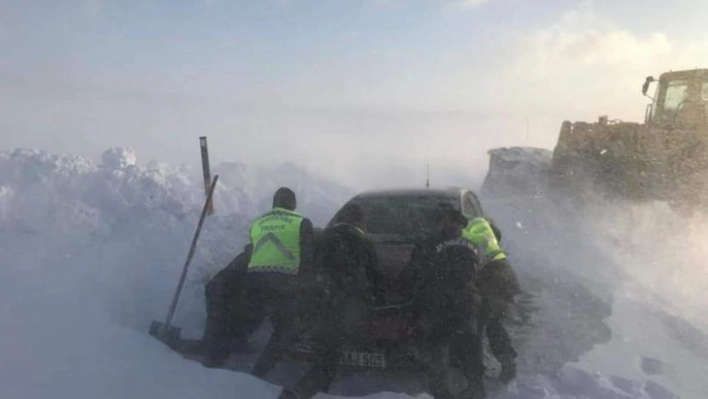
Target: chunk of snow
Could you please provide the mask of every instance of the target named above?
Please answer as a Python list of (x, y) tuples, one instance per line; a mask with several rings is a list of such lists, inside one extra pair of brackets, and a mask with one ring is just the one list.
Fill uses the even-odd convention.
[[(0, 312), (4, 334), (0, 344), (0, 398), (105, 398), (232, 398), (237, 394), (252, 398), (276, 397), (280, 388), (241, 373), (207, 369), (176, 354), (147, 334), (150, 320), (163, 318), (191, 241), (204, 198), (201, 176), (188, 168), (167, 165), (138, 167), (132, 150), (109, 149), (98, 166), (83, 158), (34, 150), (19, 150), (0, 154), (0, 290), (4, 295)], [(215, 198), (216, 212), (206, 220), (174, 321), (189, 336), (200, 336), (204, 320), (203, 283), (230, 261), (248, 240), (248, 223), (263, 210), (259, 204), (271, 201), (272, 187), (220, 184)], [(349, 195), (340, 186), (308, 175), (305, 170), (299, 170), (300, 199), (317, 202), (303, 209), (305, 215), (312, 209), (318, 220), (327, 219)], [(275, 181), (273, 169), (263, 168), (257, 180), (244, 177), (243, 181)]]
[(135, 151), (131, 148), (120, 148), (117, 147), (106, 150), (102, 155), (102, 166), (109, 170), (122, 170), (129, 166), (135, 166), (137, 162), (137, 157)]

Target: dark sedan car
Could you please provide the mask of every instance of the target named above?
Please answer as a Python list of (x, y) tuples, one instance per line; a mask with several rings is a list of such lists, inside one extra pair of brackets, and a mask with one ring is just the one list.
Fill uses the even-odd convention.
[[(432, 217), (434, 209), (438, 203), (447, 203), (452, 205), (469, 219), (481, 216), (485, 216), (480, 201), (474, 192), (468, 189), (456, 188), (448, 189), (420, 189), (398, 190), (372, 191), (359, 194), (352, 198), (348, 203), (356, 203), (363, 208), (367, 223), (367, 233), (374, 243), (378, 252), (381, 270), (385, 274), (390, 277), (394, 277), (406, 266), (413, 248), (416, 243), (435, 233), (435, 223)], [(336, 216), (331, 220), (336, 220)]]
[[(403, 276), (407, 273), (401, 273), (409, 264), (411, 254), (416, 244), (437, 233), (434, 213), (438, 203), (449, 203), (469, 219), (484, 215), (480, 202), (474, 192), (467, 189), (452, 188), (450, 189), (424, 189), (373, 191), (361, 193), (347, 202), (359, 205), (365, 213), (367, 234), (373, 242), (377, 252), (380, 270), (385, 277), (386, 283), (386, 304), (375, 309), (363, 340), (351, 343), (341, 350), (340, 364), (357, 368), (373, 368), (406, 367), (412, 363), (416, 363), (415, 348), (418, 344), (412, 336), (415, 326), (413, 302), (406, 288), (416, 283)], [(338, 218), (338, 212), (327, 226), (333, 225)]]

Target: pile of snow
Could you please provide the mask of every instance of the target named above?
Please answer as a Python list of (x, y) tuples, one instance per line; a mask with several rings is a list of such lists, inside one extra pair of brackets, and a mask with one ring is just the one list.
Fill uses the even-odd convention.
[[(276, 397), (279, 388), (241, 374), (203, 369), (198, 363), (186, 361), (146, 334), (151, 320), (163, 318), (188, 250), (205, 197), (200, 172), (186, 166), (173, 166), (157, 163), (139, 166), (134, 153), (128, 149), (109, 149), (99, 165), (80, 157), (24, 149), (0, 154), (0, 288), (4, 296), (0, 313), (3, 329), (0, 366), (0, 398), (94, 398), (105, 397), (148, 398), (234, 398), (237, 392), (245, 397)], [(203, 323), (203, 283), (237, 254), (246, 242), (249, 220), (269, 208), (274, 185), (291, 183), (279, 175), (283, 170), (225, 170), (215, 167), (222, 174), (215, 196), (216, 213), (207, 218), (175, 321), (193, 336), (201, 334)], [(309, 207), (321, 224), (349, 197), (348, 191), (298, 170), (297, 180), (293, 186), (306, 213)], [(269, 183), (264, 187), (239, 185), (234, 182), (249, 180), (253, 174)], [(316, 184), (316, 189), (303, 189)]]
[[(245, 190), (251, 202), (256, 208), (261, 210), (270, 208), (272, 204), (272, 195), (279, 187), (284, 186), (290, 187), (297, 193), (298, 211), (310, 218), (316, 226), (324, 226), (338, 209), (341, 204), (352, 196), (353, 192), (344, 186), (332, 182), (311, 173), (291, 163), (284, 163), (273, 168), (257, 167), (250, 169), (239, 163), (232, 162), (219, 164), (213, 169), (213, 173), (219, 175), (225, 185), (236, 190)], [(231, 203), (229, 208), (237, 212), (241, 211), (237, 203)]]
[[(142, 166), (131, 149), (109, 149), (99, 165), (79, 157), (28, 150), (0, 154), (0, 291), (4, 294), (0, 314), (3, 328), (0, 365), (0, 397), (17, 398), (231, 398), (236, 397), (275, 398), (280, 388), (244, 374), (207, 368), (178, 356), (146, 333), (151, 320), (163, 318), (191, 241), (204, 197), (200, 172), (190, 167), (151, 163)], [(644, 292), (652, 280), (630, 279), (632, 268), (616, 268), (618, 250), (610, 247), (598, 224), (584, 224), (570, 218), (559, 218), (552, 207), (541, 204), (502, 202), (487, 206), (505, 233), (504, 241), (530, 295), (524, 298), (532, 312), (513, 330), (520, 355), (520, 377), (508, 390), (490, 390), (493, 398), (590, 398), (665, 399), (678, 392), (687, 397), (705, 397), (707, 390), (699, 373), (704, 372), (702, 335), (685, 320), (662, 307), (643, 307), (642, 297), (619, 296), (619, 293)], [(321, 226), (352, 193), (346, 189), (289, 164), (270, 169), (231, 163), (213, 167), (220, 179), (215, 196), (216, 213), (207, 219), (175, 320), (187, 336), (199, 337), (204, 322), (203, 283), (236, 255), (247, 241), (247, 227), (252, 218), (269, 209), (273, 190), (287, 184), (297, 192), (301, 211)], [(371, 398), (403, 398), (404, 394), (378, 393)], [(650, 339), (640, 340), (641, 328), (652, 328)], [(642, 282), (634, 292), (625, 288), (633, 280)], [(672, 299), (672, 291), (660, 291)], [(608, 285), (607, 280), (623, 282)]]
[(129, 166), (135, 166), (137, 162), (137, 156), (135, 152), (132, 148), (124, 148), (116, 147), (105, 151), (102, 155), (102, 166), (107, 169), (116, 170), (126, 169)]
[(527, 147), (513, 147), (509, 148), (500, 148), (489, 150), (490, 159), (489, 170), (481, 189), (481, 194), (489, 198), (510, 197), (521, 195), (538, 195), (544, 192), (546, 187), (546, 177), (551, 165), (552, 152), (546, 149)]

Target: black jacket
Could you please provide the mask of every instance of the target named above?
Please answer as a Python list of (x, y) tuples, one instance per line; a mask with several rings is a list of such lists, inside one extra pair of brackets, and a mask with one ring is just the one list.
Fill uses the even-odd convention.
[(300, 228), (300, 274), (306, 273), (308, 274), (313, 271), (314, 264), (315, 242), (313, 225), (310, 219), (304, 218), (301, 223)]
[(412, 253), (409, 267), (407, 271), (407, 282), (416, 285), (409, 287), (422, 315), (429, 319), (436, 319), (437, 323), (453, 325), (457, 322), (463, 322), (470, 319), (479, 309), (480, 297), (477, 285), (477, 269), (479, 265), (477, 250), (469, 241), (460, 236), (432, 239), (417, 245)]
[(317, 274), (322, 275), (329, 281), (336, 285), (336, 289), (341, 290), (351, 295), (363, 295), (368, 297), (383, 298), (383, 278), (378, 269), (378, 258), (373, 244), (363, 231), (350, 224), (341, 223), (324, 229), (318, 237), (315, 261), (315, 269)]

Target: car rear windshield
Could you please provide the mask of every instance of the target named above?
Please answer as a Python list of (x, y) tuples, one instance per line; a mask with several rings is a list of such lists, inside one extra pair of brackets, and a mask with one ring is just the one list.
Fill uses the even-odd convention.
[(391, 239), (408, 241), (421, 239), (433, 233), (436, 229), (433, 211), (438, 203), (447, 203), (459, 208), (459, 203), (453, 197), (417, 196), (392, 196), (388, 197), (372, 197), (352, 200), (363, 208), (367, 222), (367, 233), (374, 235), (394, 236)]

